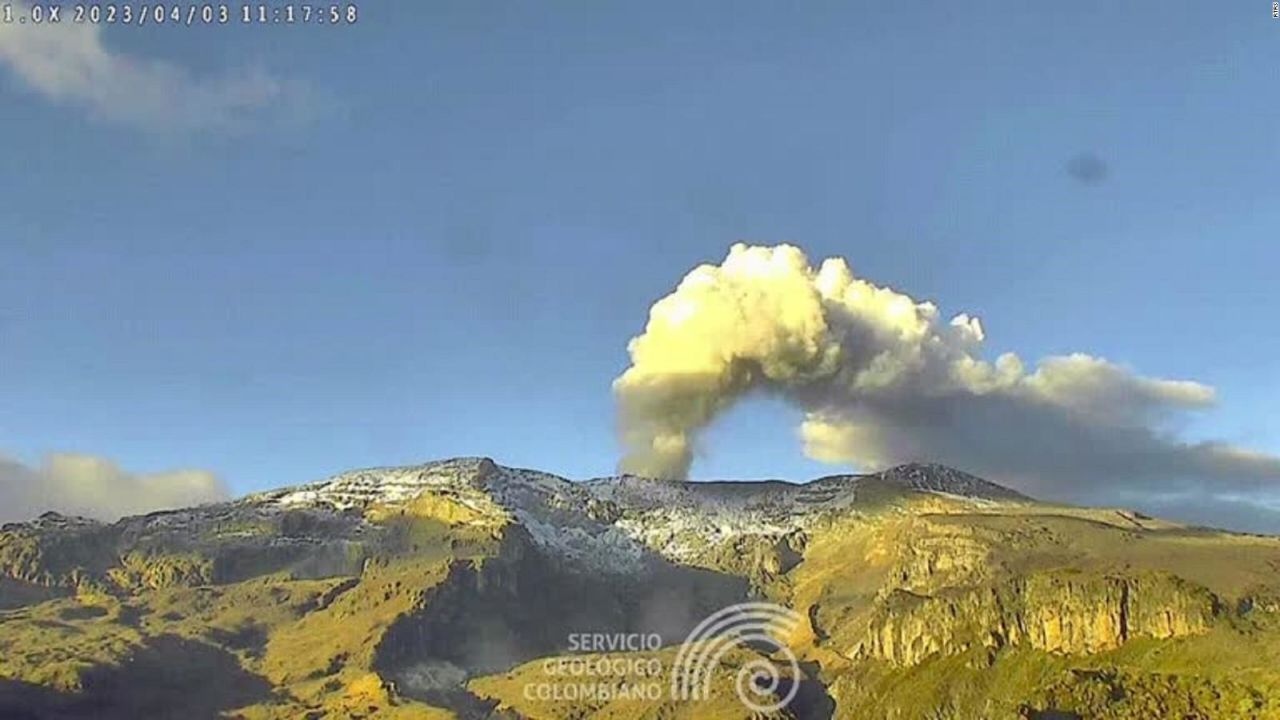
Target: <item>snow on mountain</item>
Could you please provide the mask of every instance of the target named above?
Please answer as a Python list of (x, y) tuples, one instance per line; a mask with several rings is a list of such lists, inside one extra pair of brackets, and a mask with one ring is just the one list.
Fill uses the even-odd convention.
[(873, 485), (985, 502), (1027, 500), (1016, 492), (946, 466), (930, 464), (907, 464), (873, 474), (831, 476), (802, 484), (777, 481), (743, 482), (676, 482), (626, 475), (575, 482), (544, 472), (500, 466), (488, 458), (467, 457), (404, 467), (371, 468), (343, 473), (320, 482), (258, 494), (239, 501), (267, 510), (314, 508), (345, 512), (410, 503), (426, 494), (442, 495), (478, 512), (493, 513), (495, 507), (524, 528), (536, 543), (560, 555), (603, 570), (626, 571), (643, 564), (646, 552), (655, 552), (671, 560), (686, 560), (704, 550), (748, 536), (781, 537), (801, 529), (827, 513), (856, 507), (864, 489)]

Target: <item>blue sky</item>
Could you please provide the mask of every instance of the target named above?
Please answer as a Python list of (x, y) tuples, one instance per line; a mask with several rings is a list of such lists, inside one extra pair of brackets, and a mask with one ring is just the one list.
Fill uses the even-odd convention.
[[(627, 366), (626, 341), (643, 329), (648, 307), (699, 262), (719, 262), (732, 242), (796, 242), (813, 258), (845, 256), (859, 275), (983, 319), (991, 352), (1015, 351), (1026, 358), (1084, 350), (1156, 376), (1195, 379), (1218, 388), (1220, 406), (1187, 427), (1187, 433), (1279, 453), (1280, 333), (1274, 332), (1279, 129), (1274, 72), (1280, 65), (1280, 26), (1263, 3), (915, 3), (911, 5), (734, 3), (368, 3), (356, 27), (106, 28), (99, 40), (115, 56), (181, 68), (174, 101), (217, 112), (219, 78), (269, 78), (276, 90), (214, 123), (141, 99), (120, 79), (107, 100), (39, 87), (0, 49), (0, 198), (0, 451), (31, 463), (53, 450), (102, 454), (135, 471), (206, 467), (240, 491), (310, 480), (347, 468), (476, 453), (577, 477), (611, 473), (618, 457), (610, 382)], [(792, 430), (799, 411), (753, 399), (714, 426), (693, 477), (807, 477), (832, 470), (804, 457)], [(1084, 156), (1100, 178), (1069, 171)]]

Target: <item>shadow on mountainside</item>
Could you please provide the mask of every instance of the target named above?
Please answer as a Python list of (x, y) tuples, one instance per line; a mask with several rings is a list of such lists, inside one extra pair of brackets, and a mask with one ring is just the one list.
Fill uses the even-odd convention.
[(648, 570), (641, 576), (607, 575), (570, 567), (547, 556), (521, 533), (510, 537), (499, 555), (480, 564), (459, 560), (420, 611), (401, 618), (388, 630), (376, 652), (375, 669), (406, 696), (450, 709), (467, 719), (492, 717), (494, 703), (477, 698), (465, 689), (467, 679), (506, 671), (535, 658), (571, 653), (570, 637), (586, 634), (657, 634), (666, 646), (678, 643), (707, 615), (748, 598), (748, 580), (704, 569), (676, 565), (654, 555)]
[(171, 718), (195, 720), (218, 717), (227, 711), (266, 700), (272, 696), (272, 688), (265, 679), (244, 670), (233, 655), (211, 645), (171, 635), (153, 638), (119, 667), (99, 667), (87, 671), (82, 678), (83, 691), (70, 693), (19, 681), (0, 679), (0, 717), (15, 720), (35, 719), (48, 720)]
[[(799, 663), (805, 678), (800, 680), (796, 695), (786, 709), (797, 720), (830, 720), (834, 715), (836, 705), (834, 699), (828, 694), (827, 689), (818, 679), (820, 667), (815, 663)], [(789, 689), (785, 683), (779, 688), (779, 694), (785, 694)]]

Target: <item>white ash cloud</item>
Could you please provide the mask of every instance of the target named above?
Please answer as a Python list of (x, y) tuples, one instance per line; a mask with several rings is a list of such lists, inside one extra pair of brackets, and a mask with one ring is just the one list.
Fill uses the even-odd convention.
[[(108, 47), (103, 40), (103, 24), (73, 23), (66, 6), (59, 24), (0, 23), (0, 61), (26, 86), (51, 101), (85, 109), (98, 118), (124, 125), (159, 131), (218, 130), (235, 128), (253, 113), (291, 96), (291, 88), (266, 72), (251, 69), (220, 75), (199, 76), (184, 66), (168, 61), (125, 54)], [(14, 17), (28, 14), (30, 5), (23, 3), (13, 7)]]
[(615, 381), (626, 472), (670, 478), (687, 477), (700, 431), (737, 400), (752, 392), (776, 393), (805, 410), (799, 433), (808, 457), (870, 469), (915, 459), (953, 464), (1029, 492), (1058, 498), (1088, 500), (1142, 488), (1157, 492), (1238, 494), (1272, 490), (1280, 479), (1280, 457), (1219, 443), (1185, 441), (1171, 429), (1180, 417), (1215, 406), (1215, 390), (1199, 382), (1146, 377), (1118, 364), (1085, 354), (1047, 357), (1032, 366), (1011, 352), (989, 361), (982, 356), (986, 336), (979, 319), (963, 313), (946, 319), (935, 305), (855, 277), (844, 259), (830, 258), (816, 267), (794, 246), (756, 247), (735, 244), (722, 264), (698, 266), (651, 309), (646, 331), (629, 343), (631, 366)]
[(222, 501), (230, 497), (226, 487), (214, 474), (199, 470), (179, 470), (150, 473), (129, 473), (107, 458), (84, 454), (56, 453), (46, 457), (41, 465), (34, 467), (0, 456), (0, 522), (29, 520), (48, 511), (112, 521), (124, 516)]

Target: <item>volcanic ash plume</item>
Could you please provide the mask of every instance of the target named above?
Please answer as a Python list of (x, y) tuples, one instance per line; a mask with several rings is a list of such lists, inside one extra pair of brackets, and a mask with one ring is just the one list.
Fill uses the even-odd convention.
[(1119, 365), (1083, 354), (1045, 358), (1030, 371), (1019, 357), (1009, 352), (990, 362), (979, 356), (985, 336), (979, 320), (963, 313), (944, 321), (936, 306), (855, 277), (844, 259), (828, 259), (815, 269), (801, 250), (792, 246), (761, 247), (735, 244), (722, 264), (697, 267), (651, 309), (645, 332), (629, 343), (631, 366), (614, 382), (624, 453), (622, 471), (665, 478), (686, 478), (699, 432), (742, 396), (758, 390), (778, 394), (806, 411), (800, 434), (807, 454), (815, 459), (872, 468), (910, 459), (949, 462), (1000, 479), (1017, 478), (1023, 487), (1087, 475), (1098, 482), (1215, 478), (1240, 485), (1280, 479), (1279, 458), (1216, 443), (1184, 443), (1162, 429), (1177, 414), (1213, 406), (1214, 391), (1200, 383), (1142, 377)]

